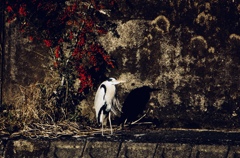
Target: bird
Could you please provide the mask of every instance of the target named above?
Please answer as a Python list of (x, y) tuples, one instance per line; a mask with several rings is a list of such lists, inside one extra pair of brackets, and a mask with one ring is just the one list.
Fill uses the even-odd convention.
[(122, 127), (124, 127), (124, 123), (128, 122), (132, 122), (136, 120), (139, 114), (143, 113), (150, 98), (150, 94), (151, 92), (161, 90), (157, 88), (151, 88), (148, 86), (143, 86), (132, 90), (127, 96), (123, 104), (122, 109), (122, 113), (120, 118), (120, 122), (122, 125)]
[(117, 80), (114, 78), (110, 78), (100, 84), (96, 93), (94, 103), (94, 110), (95, 108), (97, 122), (102, 125), (102, 137), (103, 135), (103, 125), (104, 121), (108, 116), (111, 132), (111, 136), (113, 133), (111, 121), (111, 112), (116, 113), (114, 106), (115, 106), (120, 109), (119, 106), (119, 102), (116, 96), (116, 85), (122, 83), (126, 81)]

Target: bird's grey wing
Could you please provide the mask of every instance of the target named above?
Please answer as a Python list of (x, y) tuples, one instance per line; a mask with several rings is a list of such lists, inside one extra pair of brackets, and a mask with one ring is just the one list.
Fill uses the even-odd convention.
[(123, 112), (121, 110), (121, 105), (117, 97), (114, 97), (113, 100), (113, 105), (111, 109), (111, 110), (116, 116), (118, 114), (117, 109), (119, 112)]
[(114, 99), (114, 104), (121, 113), (122, 111), (122, 109), (121, 111), (122, 107), (120, 103), (118, 98), (116, 96)]
[(111, 111), (114, 115), (117, 115), (117, 112), (115, 108), (113, 107), (112, 106)]

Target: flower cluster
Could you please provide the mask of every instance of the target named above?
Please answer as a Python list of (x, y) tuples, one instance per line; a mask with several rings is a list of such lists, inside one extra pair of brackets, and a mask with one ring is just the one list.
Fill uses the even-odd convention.
[(80, 65), (82, 66), (79, 66), (78, 70), (80, 83), (80, 87), (79, 92), (83, 92), (85, 89), (93, 86), (92, 79), (90, 75), (91, 74), (88, 74), (84, 67), (85, 66)]
[[(60, 77), (64, 80), (60, 86), (65, 87), (60, 89), (60, 91), (65, 90), (67, 95), (71, 95), (71, 97), (76, 94), (79, 96), (86, 94), (93, 87), (95, 82), (102, 76), (104, 76), (105, 68), (114, 68), (114, 64), (111, 58), (97, 40), (97, 36), (106, 34), (109, 29), (112, 30), (108, 24), (106, 15), (101, 15), (100, 10), (103, 9), (115, 9), (116, 4), (115, 0), (111, 0), (104, 2), (100, 2), (96, 0), (90, 0), (84, 1), (78, 0), (74, 1), (58, 0), (31, 0), (27, 1), (23, 0), (10, 0), (6, 2), (7, 23), (18, 21), (21, 26), (21, 31), (28, 35), (30, 41), (38, 40), (43, 42), (45, 46), (50, 48), (54, 54), (53, 55), (55, 59), (54, 66), (55, 70), (59, 72)], [(76, 80), (79, 80), (79, 86), (77, 92), (75, 91), (74, 84)], [(57, 103), (59, 104), (65, 103), (68, 101), (64, 100)]]

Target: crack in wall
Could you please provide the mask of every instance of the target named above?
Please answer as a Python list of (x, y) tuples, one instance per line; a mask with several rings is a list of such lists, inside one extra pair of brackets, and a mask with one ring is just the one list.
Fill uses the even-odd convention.
[(121, 151), (122, 145), (122, 141), (121, 143), (120, 141), (118, 150), (117, 154), (117, 158), (118, 158)]
[(157, 142), (153, 155), (153, 158), (156, 156), (157, 149), (159, 145)]
[(86, 147), (88, 143), (88, 141), (86, 139), (84, 145), (81, 155), (83, 158), (83, 155), (86, 149)]
[(228, 157), (230, 150), (230, 146), (228, 146), (226, 154), (224, 157), (224, 158), (228, 158)]

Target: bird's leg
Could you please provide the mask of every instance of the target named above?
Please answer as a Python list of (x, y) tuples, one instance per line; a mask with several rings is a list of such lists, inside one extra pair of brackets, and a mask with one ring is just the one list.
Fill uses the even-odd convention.
[(109, 113), (109, 121), (111, 132), (111, 136), (113, 133), (111, 121), (111, 113)]
[(103, 131), (103, 110), (101, 116), (102, 124), (101, 122), (102, 126), (102, 136), (104, 136)]
[(103, 131), (103, 122), (102, 125), (102, 136), (104, 136)]

